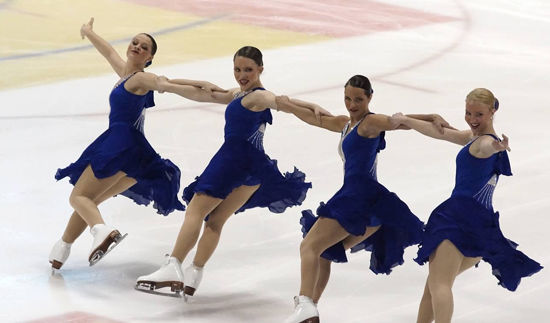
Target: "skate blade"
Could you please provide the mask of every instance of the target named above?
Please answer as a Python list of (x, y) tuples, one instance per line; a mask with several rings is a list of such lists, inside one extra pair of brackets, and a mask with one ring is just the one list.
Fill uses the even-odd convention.
[(165, 286), (167, 287), (171, 287), (171, 292), (164, 292), (160, 291), (153, 285), (149, 283), (139, 283), (139, 282), (134, 286), (135, 290), (146, 293), (155, 295), (171, 297), (178, 298), (182, 298), (186, 299), (184, 293), (183, 295), (183, 290), (179, 289), (173, 290), (176, 288), (169, 286)]
[(300, 322), (301, 323), (318, 323), (320, 322), (319, 317), (311, 317), (313, 318), (309, 318)]
[(50, 260), (49, 262), (51, 265), (51, 275), (53, 275), (58, 272), (63, 264), (63, 263), (60, 262), (56, 260)]
[(90, 258), (89, 262), (89, 266), (93, 266), (103, 258), (122, 241), (128, 234), (121, 235), (120, 232), (110, 239), (111, 241), (110, 245), (106, 251), (100, 250), (96, 250), (92, 256)]
[(64, 264), (56, 260), (50, 260), (49, 263), (51, 264), (52, 270), (59, 270), (62, 266)]
[(184, 294), (188, 295), (189, 296), (193, 296), (196, 290), (195, 288), (189, 286), (185, 286), (184, 289)]

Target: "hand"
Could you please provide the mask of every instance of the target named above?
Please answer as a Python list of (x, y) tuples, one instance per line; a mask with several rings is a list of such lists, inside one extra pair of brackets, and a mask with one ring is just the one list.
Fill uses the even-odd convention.
[(282, 108), (289, 103), (290, 103), (290, 100), (288, 96), (285, 95), (275, 96), (276, 110), (279, 111), (283, 110)]
[(439, 115), (437, 114), (433, 114), (432, 117), (432, 123), (441, 134), (445, 133), (444, 132), (444, 128), (456, 130), (458, 130), (450, 125), (448, 122)]
[(317, 105), (315, 105), (313, 111), (315, 114), (316, 118), (320, 125), (321, 123), (322, 125), (322, 121), (321, 117), (324, 116), (333, 116), (331, 113), (321, 107)]
[(164, 85), (169, 82), (169, 79), (165, 76), (157, 76), (158, 93), (162, 93), (161, 94), (165, 92), (165, 87)]
[(393, 114), (389, 119), (391, 125), (394, 129), (400, 126), (403, 122), (406, 117), (400, 112)]
[(511, 151), (508, 141), (508, 137), (503, 134), (502, 135), (503, 139), (502, 141), (498, 141), (494, 140), (492, 144), (495, 149), (500, 152), (501, 151), (508, 150), (506, 151)]
[(209, 82), (203, 82), (202, 86), (200, 87), (204, 90), (210, 92), (215, 92), (213, 91), (220, 92), (228, 92), (228, 90), (220, 88), (220, 87)]
[(93, 31), (93, 25), (94, 19), (95, 18), (91, 17), (88, 23), (81, 26), (80, 33), (80, 34), (83, 40), (87, 34), (88, 33), (92, 31)]

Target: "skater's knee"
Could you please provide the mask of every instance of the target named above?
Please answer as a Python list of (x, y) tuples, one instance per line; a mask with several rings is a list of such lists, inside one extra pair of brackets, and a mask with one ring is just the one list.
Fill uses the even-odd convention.
[(323, 250), (317, 247), (317, 245), (313, 242), (307, 240), (307, 239), (303, 239), (300, 245), (300, 253), (302, 257), (306, 256), (310, 256), (319, 257), (321, 254)]
[(433, 283), (429, 283), (429, 293), (424, 293), (423, 297), (428, 297), (436, 299), (446, 298), (451, 295), (452, 295), (452, 285), (441, 282), (431, 282)]
[(83, 199), (85, 199), (85, 196), (82, 195), (74, 192), (70, 194), (69, 201), (69, 202), (73, 209), (77, 209), (82, 203)]
[(185, 215), (184, 221), (184, 225), (189, 226), (187, 225), (192, 225), (200, 230), (201, 227), (206, 215), (204, 215), (199, 212), (194, 212), (190, 210), (188, 210)]
[(227, 215), (220, 213), (222, 212), (215, 212), (218, 210), (216, 210), (210, 214), (208, 218), (208, 221), (205, 222), (205, 229), (207, 229), (219, 234), (222, 230), (224, 225), (230, 216), (231, 215)]
[(206, 230), (219, 234), (221, 234), (221, 232), (223, 228), (224, 222), (214, 221), (210, 219), (205, 223), (205, 230)]

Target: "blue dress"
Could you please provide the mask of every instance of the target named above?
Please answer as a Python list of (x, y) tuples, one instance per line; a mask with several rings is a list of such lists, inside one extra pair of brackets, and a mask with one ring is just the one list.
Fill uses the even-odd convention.
[(180, 169), (169, 160), (161, 158), (150, 145), (144, 135), (143, 130), (145, 109), (154, 106), (153, 94), (152, 90), (144, 95), (137, 95), (127, 91), (123, 86), (133, 74), (112, 89), (109, 99), (110, 105), (109, 128), (87, 147), (77, 161), (62, 169), (58, 169), (55, 178), (59, 180), (68, 176), (71, 184), (75, 184), (86, 167), (90, 164), (96, 178), (107, 178), (122, 170), (130, 177), (135, 179), (137, 183), (121, 194), (130, 198), (138, 204), (148, 205), (152, 201), (159, 214), (166, 215), (175, 210), (185, 210), (184, 206), (178, 199), (178, 194), (180, 183)]
[[(243, 185), (253, 186), (261, 183), (259, 188), (251, 197), (236, 213), (255, 207), (267, 207), (271, 212), (281, 213), (288, 207), (302, 204), (311, 183), (305, 182), (305, 174), (295, 168), (292, 173), (281, 174), (277, 167), (277, 161), (273, 160), (264, 152), (263, 137), (267, 123), (272, 124), (272, 116), (269, 109), (257, 112), (249, 110), (242, 105), (241, 100), (251, 91), (238, 94), (229, 104), (225, 111), (224, 143), (211, 160), (201, 175), (184, 190), (183, 198), (188, 204), (196, 191), (214, 197), (224, 199), (236, 188)], [(254, 88), (253, 90), (263, 90), (263, 88)]]
[[(343, 130), (339, 147), (339, 151), (344, 163), (344, 183), (338, 192), (326, 203), (321, 203), (317, 210), (317, 216), (335, 219), (349, 234), (358, 236), (363, 235), (368, 227), (382, 225), (375, 233), (362, 242), (352, 248), (352, 252), (364, 250), (371, 252), (370, 269), (377, 274), (382, 273), (389, 274), (393, 267), (404, 263), (403, 254), (406, 247), (420, 243), (424, 223), (418, 219), (398, 196), (387, 189), (376, 180), (377, 153), (385, 148), (385, 133), (381, 132), (379, 136), (374, 138), (368, 138), (360, 136), (357, 131), (358, 125), (365, 121), (360, 121), (347, 133), (350, 123)], [(347, 262), (343, 243), (339, 242), (326, 250), (321, 256), (334, 262)], [(301, 225), (304, 237), (318, 218), (314, 216), (311, 210), (302, 211)]]
[[(499, 175), (512, 176), (508, 155), (506, 151), (497, 153), (487, 158), (476, 158), (470, 154), (469, 149), (475, 138), (460, 150), (456, 159), (456, 184), (450, 198), (438, 206), (431, 214), (426, 226), (422, 244), (415, 261), (421, 265), (425, 263), (443, 240), (450, 240), (460, 251), (465, 257), (480, 257), (492, 266), (492, 271), (499, 281), (500, 285), (512, 291), (516, 289), (522, 277), (530, 276), (542, 269), (540, 265), (516, 249), (517, 244), (505, 238), (499, 227), (499, 213), (493, 211), (492, 200), (493, 192), (498, 181)], [(497, 136), (489, 135), (498, 140)]]

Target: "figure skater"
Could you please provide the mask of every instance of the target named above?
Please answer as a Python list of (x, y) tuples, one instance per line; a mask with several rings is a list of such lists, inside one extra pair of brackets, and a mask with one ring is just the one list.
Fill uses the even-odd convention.
[[(69, 256), (71, 245), (88, 226), (93, 236), (93, 244), (88, 258), (90, 266), (96, 263), (110, 250), (124, 238), (116, 228), (105, 224), (97, 206), (111, 197), (119, 194), (129, 197), (137, 203), (147, 205), (152, 201), (159, 214), (166, 215), (175, 210), (185, 210), (177, 196), (180, 183), (180, 169), (169, 160), (161, 158), (149, 144), (143, 133), (145, 109), (154, 106), (153, 91), (158, 89), (159, 78), (155, 74), (143, 72), (144, 67), (150, 65), (157, 50), (157, 45), (153, 37), (144, 33), (137, 34), (131, 41), (126, 51), (127, 61), (123, 60), (111, 45), (93, 31), (93, 17), (89, 22), (82, 25), (80, 32), (82, 38), (86, 37), (106, 59), (120, 78), (110, 93), (110, 100), (109, 128), (87, 147), (77, 161), (62, 169), (58, 170), (55, 176), (57, 180), (67, 177), (74, 186), (69, 201), (74, 210), (61, 239), (54, 246), (49, 257), (53, 269), (60, 269)], [(207, 82), (187, 81), (189, 85), (199, 86), (211, 91), (217, 89)]]
[(493, 126), (493, 117), (499, 107), (499, 103), (490, 90), (478, 88), (471, 91), (466, 97), (465, 120), (470, 129), (461, 131), (446, 128), (443, 133), (435, 131), (429, 123), (412, 119), (401, 114), (395, 114), (391, 119), (393, 126), (404, 125), (425, 135), (464, 146), (459, 152), (456, 159), (456, 182), (451, 197), (438, 206), (430, 215), (416, 260), (420, 265), (429, 262), (429, 273), (420, 305), (417, 319), (417, 323), (446, 323), (451, 322), (453, 310), (453, 300), (452, 287), (456, 276), (475, 265), (482, 259), (491, 264), (493, 273), (497, 278), (500, 285), (512, 292), (516, 289), (522, 277), (527, 277), (542, 269), (541, 265), (516, 249), (517, 244), (503, 236), (499, 224), (499, 213), (493, 210), (492, 196), (500, 175), (512, 176), (507, 150), (509, 150), (508, 138), (503, 134), (501, 139), (497, 136)]
[[(287, 207), (301, 204), (312, 184), (305, 182), (305, 175), (296, 168), (292, 173), (281, 174), (277, 167), (276, 161), (271, 159), (264, 151), (263, 140), (266, 124), (272, 124), (271, 108), (276, 110), (275, 95), (264, 89), (260, 77), (263, 70), (263, 62), (262, 53), (256, 47), (246, 46), (237, 51), (233, 59), (234, 66), (233, 73), (239, 87), (225, 92), (210, 92), (200, 88), (182, 84), (180, 80), (165, 80), (161, 87), (166, 90), (197, 101), (227, 104), (225, 112), (225, 141), (201, 175), (190, 185), (184, 189), (184, 199), (188, 204), (184, 222), (181, 228), (172, 252), (160, 269), (151, 274), (139, 277), (136, 283), (136, 289), (166, 294), (155, 290), (167, 287), (175, 294), (193, 296), (202, 278), (203, 268), (213, 253), (218, 244), (223, 226), (231, 215), (255, 207), (267, 207), (271, 212), (282, 213)], [(203, 221), (204, 227), (192, 265), (186, 269), (184, 274), (180, 265), (198, 241)], [(320, 115), (323, 111), (315, 111)]]
[[(382, 273), (389, 274), (393, 267), (403, 263), (403, 254), (406, 247), (420, 243), (423, 224), (395, 194), (387, 190), (377, 179), (377, 154), (387, 146), (384, 137), (386, 131), (399, 128), (390, 124), (388, 116), (372, 113), (368, 107), (373, 95), (373, 90), (367, 76), (355, 75), (346, 82), (344, 90), (344, 99), (349, 115), (329, 116), (324, 114), (319, 121), (311, 112), (318, 105), (286, 97), (277, 97), (277, 104), (280, 110), (291, 112), (307, 123), (332, 131), (342, 133), (338, 151), (344, 163), (344, 184), (327, 203), (321, 203), (317, 211), (318, 218), (309, 210), (302, 212), (301, 225), (305, 237), (300, 246), (301, 266), (301, 284), (299, 296), (295, 297), (295, 312), (284, 322), (291, 323), (307, 322), (312, 323), (319, 322), (318, 302), (330, 277), (331, 262), (347, 262), (345, 250), (353, 247), (352, 251), (366, 250), (371, 252), (371, 262), (370, 269), (377, 274)], [(433, 121), (440, 127), (448, 126), (438, 115), (413, 115), (412, 117)]]

